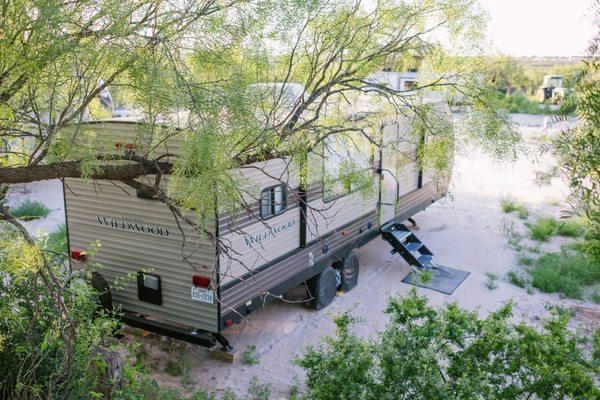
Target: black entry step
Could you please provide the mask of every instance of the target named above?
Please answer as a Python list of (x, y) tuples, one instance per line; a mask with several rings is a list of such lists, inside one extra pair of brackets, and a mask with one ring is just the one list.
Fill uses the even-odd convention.
[(409, 230), (403, 223), (390, 223), (381, 227), (381, 231), (383, 239), (389, 242), (393, 246), (392, 254), (398, 253), (412, 266), (419, 268), (433, 269), (438, 268), (433, 261), (434, 255), (419, 239), (416, 235)]

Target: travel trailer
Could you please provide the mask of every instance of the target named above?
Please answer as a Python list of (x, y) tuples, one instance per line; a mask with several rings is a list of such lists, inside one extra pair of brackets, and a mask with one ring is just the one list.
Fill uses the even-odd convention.
[[(288, 156), (249, 165), (234, 172), (256, 193), (247, 199), (250, 206), (236, 212), (225, 210), (216, 203), (214, 220), (206, 225), (208, 233), (200, 234), (191, 225), (180, 222), (165, 204), (119, 182), (64, 179), (64, 190), (69, 246), (72, 258), (84, 262), (89, 245), (99, 240), (101, 244), (92, 258), (102, 267), (93, 274), (93, 284), (101, 293), (102, 304), (107, 307), (120, 306), (124, 322), (132, 326), (209, 347), (220, 344), (225, 351), (232, 349), (222, 332), (253, 311), (297, 286), (305, 284), (307, 291), (307, 304), (317, 309), (327, 306), (334, 298), (337, 291), (348, 291), (357, 285), (359, 265), (354, 250), (382, 234), (409, 263), (417, 267), (434, 267), (431, 252), (400, 224), (446, 194), (448, 181), (434, 179), (433, 172), (419, 169), (419, 147), (431, 140), (425, 132), (415, 140), (408, 140), (407, 132), (413, 128), (410, 117), (403, 116), (386, 122), (376, 140), (358, 135), (350, 141), (332, 135), (322, 147), (308, 154), (307, 180), (300, 179), (301, 171)], [(115, 119), (87, 123), (85, 129), (93, 131), (96, 137), (118, 138), (118, 147), (125, 151), (135, 149), (136, 121)], [(335, 175), (348, 156), (359, 166), (368, 185), (361, 187), (336, 180)], [(449, 117), (448, 105), (435, 101), (430, 107)], [(168, 153), (178, 153), (178, 143), (171, 143)]]

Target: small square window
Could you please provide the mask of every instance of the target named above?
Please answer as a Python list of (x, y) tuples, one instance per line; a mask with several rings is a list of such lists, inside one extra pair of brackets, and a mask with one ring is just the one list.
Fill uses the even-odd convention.
[(160, 276), (139, 271), (137, 279), (138, 293), (138, 299), (142, 301), (148, 302), (153, 304), (162, 305), (162, 301), (161, 280)]
[(283, 185), (277, 185), (265, 189), (261, 192), (260, 201), (260, 211), (262, 220), (268, 219), (281, 214), (287, 209), (287, 198), (286, 187)]

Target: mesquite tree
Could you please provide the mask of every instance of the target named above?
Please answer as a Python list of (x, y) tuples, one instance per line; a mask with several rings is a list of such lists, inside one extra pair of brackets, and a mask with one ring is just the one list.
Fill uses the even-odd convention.
[[(139, 0), (19, 0), (2, 2), (0, 9), (0, 201), (10, 185), (57, 178), (84, 178), (133, 187), (166, 204), (176, 218), (210, 235), (204, 228), (207, 217), (214, 215), (215, 202), (233, 209), (248, 208), (248, 185), (234, 172), (259, 161), (286, 156), (300, 170), (306, 169), (306, 153), (325, 144), (329, 136), (373, 138), (384, 118), (408, 115), (415, 120), (413, 138), (423, 130), (441, 138), (440, 145), (423, 148), (421, 157), (446, 178), (451, 166), (451, 126), (440, 119), (421, 100), (427, 93), (443, 89), (451, 99), (458, 99), (467, 111), (460, 120), (461, 140), (475, 141), (496, 155), (512, 154), (517, 140), (494, 96), (484, 85), (480, 75), (485, 17), (474, 0), (380, 1), (326, 0), (303, 1)], [(26, 242), (19, 242), (30, 256), (17, 264), (26, 274), (32, 288), (47, 294), (61, 316), (56, 324), (71, 355), (79, 325), (64, 294), (68, 284), (57, 278), (58, 271), (13, 218), (6, 207), (0, 204), (0, 220), (4, 220), (0, 258), (19, 233)], [(85, 123), (110, 116), (97, 102), (107, 88), (119, 101), (138, 111), (135, 155), (116, 148), (112, 138), (98, 139)], [(386, 68), (402, 70), (415, 66), (420, 72), (419, 86), (405, 93), (370, 78)], [(343, 180), (363, 179), (356, 166), (348, 165)], [(171, 140), (180, 143), (178, 154), (164, 154), (163, 145)], [(287, 87), (301, 88), (291, 100), (285, 94)], [(2, 271), (9, 275), (16, 273), (4, 262)], [(213, 238), (221, 251), (228, 252), (226, 245)], [(358, 105), (369, 104), (367, 112)]]
[[(418, 142), (422, 131), (440, 139), (421, 147), (419, 159), (444, 179), (448, 179), (454, 145), (453, 127), (422, 101), (429, 93), (443, 89), (449, 99), (458, 99), (469, 111), (460, 119), (462, 138), (477, 142), (495, 154), (511, 154), (517, 139), (493, 94), (484, 85), (479, 73), (484, 17), (475, 0), (402, 1), (366, 3), (342, 0), (273, 2), (265, 0), (251, 2), (189, 1), (178, 2), (114, 1), (10, 2), (3, 8), (0, 67), (0, 185), (56, 178), (81, 178), (131, 186), (166, 204), (176, 218), (209, 236), (222, 252), (236, 256), (203, 226), (214, 214), (214, 204), (233, 210), (250, 210), (249, 200), (258, 196), (234, 171), (258, 166), (250, 164), (284, 156), (297, 171), (306, 170), (306, 153), (326, 146), (331, 135), (353, 144), (357, 137), (371, 142), (387, 118), (410, 117), (414, 128), (406, 132), (406, 141)], [(96, 103), (107, 87), (140, 113), (136, 126), (135, 153), (123, 152), (110, 137), (97, 138), (86, 122), (107, 116)], [(386, 68), (402, 69), (419, 67), (419, 86), (403, 92), (372, 77)], [(350, 157), (336, 178), (351, 186), (353, 180), (365, 180), (364, 167)], [(165, 143), (180, 142), (177, 154), (164, 153)], [(291, 87), (299, 88), (292, 99), (286, 94)], [(312, 215), (323, 210), (309, 210)]]
[[(473, 0), (440, 0), (417, 3), (378, 3), (366, 6), (358, 2), (331, 1), (317, 2), (277, 2), (277, 12), (269, 1), (236, 4), (213, 1), (159, 2), (129, 1), (121, 2), (11, 2), (3, 8), (0, 67), (0, 139), (2, 143), (0, 183), (10, 184), (65, 177), (79, 177), (125, 181), (157, 173), (185, 178), (185, 187), (193, 187), (197, 200), (188, 201), (193, 193), (179, 194), (178, 190), (169, 190), (174, 202), (200, 208), (211, 182), (226, 186), (228, 170), (256, 161), (310, 150), (332, 133), (360, 131), (366, 128), (342, 116), (338, 105), (365, 91), (378, 92), (390, 112), (400, 112), (400, 106), (419, 110), (415, 96), (404, 96), (385, 86), (366, 81), (369, 75), (386, 67), (418, 66), (423, 69), (420, 91), (443, 87), (461, 95), (465, 105), (472, 106), (470, 133), (502, 150), (515, 139), (504, 127), (505, 120), (478, 82), (476, 57), (445, 57), (444, 51), (473, 52), (484, 21)], [(127, 93), (130, 103), (144, 115), (139, 134), (145, 152), (117, 163), (125, 157), (110, 148), (95, 148), (80, 122), (98, 117), (89, 108), (103, 89), (112, 87)], [(305, 92), (284, 111), (279, 98), (257, 111), (255, 96), (246, 88), (260, 82), (301, 83)], [(156, 158), (154, 150), (163, 142), (177, 135), (185, 140), (183, 153), (168, 161)], [(179, 126), (184, 118), (184, 130), (168, 129), (176, 114)], [(442, 47), (435, 35), (443, 36), (450, 45)]]

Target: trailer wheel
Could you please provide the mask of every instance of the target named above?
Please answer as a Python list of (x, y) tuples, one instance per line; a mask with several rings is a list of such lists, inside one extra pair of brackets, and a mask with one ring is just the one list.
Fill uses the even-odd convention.
[(357, 255), (351, 250), (341, 261), (339, 268), (339, 271), (341, 279), (341, 283), (338, 289), (343, 292), (347, 292), (353, 289), (357, 285), (358, 281), (359, 267), (359, 263)]
[(98, 301), (100, 308), (105, 310), (112, 311), (112, 297), (110, 287), (108, 283), (100, 273), (96, 272), (92, 272), (91, 285), (99, 294)]
[(334, 267), (327, 267), (319, 274), (307, 281), (307, 287), (311, 298), (307, 303), (310, 307), (318, 310), (322, 309), (331, 303), (335, 297), (336, 293), (336, 281)]

